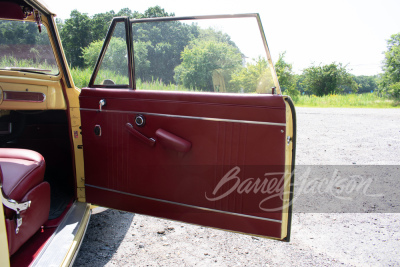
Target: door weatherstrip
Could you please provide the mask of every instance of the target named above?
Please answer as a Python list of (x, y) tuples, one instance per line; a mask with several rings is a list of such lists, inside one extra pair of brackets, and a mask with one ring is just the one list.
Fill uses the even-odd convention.
[(112, 189), (105, 188), (97, 186), (85, 184), (85, 186), (93, 188), (107, 191), (115, 193), (122, 194), (135, 197), (142, 198), (155, 201), (162, 202), (169, 204), (177, 205), (201, 210), (214, 212), (243, 217), (260, 220), (268, 221), (276, 223), (282, 223), (282, 220), (272, 219), (249, 215), (231, 212), (224, 211), (213, 209), (196, 206), (193, 205), (180, 203), (171, 201), (165, 200), (149, 197), (139, 195), (120, 191)]
[[(264, 125), (277, 126), (286, 126), (286, 123), (265, 122), (259, 121), (238, 120), (228, 119), (217, 118), (203, 117), (190, 116), (178, 115), (167, 114), (155, 113), (144, 112), (134, 111), (128, 111), (108, 110), (103, 110), (100, 112), (115, 113), (119, 113), (140, 114), (153, 116), (157, 116), (173, 118), (191, 119), (200, 120), (212, 121), (227, 122), (239, 123), (254, 124)], [(94, 109), (80, 108), (81, 111), (89, 111), (98, 112), (98, 109)]]

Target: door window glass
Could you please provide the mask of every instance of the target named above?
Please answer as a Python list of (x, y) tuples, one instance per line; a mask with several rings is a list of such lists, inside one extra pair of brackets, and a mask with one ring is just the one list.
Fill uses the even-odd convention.
[(152, 20), (145, 22), (132, 20), (132, 28), (134, 53), (136, 89), (205, 92), (236, 93), (271, 93), (273, 87), (275, 87), (272, 64), (267, 55), (268, 51), (257, 18), (253, 17), (236, 17), (192, 20), (188, 19), (182, 20), (168, 20), (164, 21)]
[[(111, 38), (106, 50), (94, 83), (94, 84), (99, 85), (129, 85), (129, 78), (128, 57), (126, 40), (125, 23), (123, 22), (118, 22), (115, 27)], [(93, 62), (96, 62), (97, 57), (100, 53), (103, 43), (104, 42), (97, 42), (94, 44), (99, 43), (91, 48), (95, 51), (93, 51)]]

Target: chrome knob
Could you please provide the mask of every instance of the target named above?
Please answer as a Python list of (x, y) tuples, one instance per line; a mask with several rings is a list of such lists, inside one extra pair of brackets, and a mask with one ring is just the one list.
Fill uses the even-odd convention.
[(135, 124), (139, 127), (143, 127), (145, 124), (145, 120), (144, 116), (139, 114), (140, 115), (136, 115), (135, 120)]

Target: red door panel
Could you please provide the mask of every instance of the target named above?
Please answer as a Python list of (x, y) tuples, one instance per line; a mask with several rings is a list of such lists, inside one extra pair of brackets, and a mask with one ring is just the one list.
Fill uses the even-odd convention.
[[(80, 98), (85, 169), (86, 201), (112, 208), (231, 230), (267, 236), (282, 239), (281, 231), (282, 223), (282, 200), (285, 165), (286, 129), (286, 106), (282, 96), (272, 95), (243, 95), (163, 92), (105, 89), (89, 89), (83, 88)], [(136, 115), (144, 116), (145, 125), (140, 127), (135, 124)], [(99, 112), (99, 102), (102, 98), (106, 100), (106, 104)], [(101, 128), (101, 135), (94, 130), (96, 126)]]

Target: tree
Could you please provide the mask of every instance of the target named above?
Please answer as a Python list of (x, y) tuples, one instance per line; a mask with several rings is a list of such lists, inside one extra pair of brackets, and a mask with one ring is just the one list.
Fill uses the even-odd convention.
[(160, 17), (164, 17), (175, 16), (175, 14), (173, 13), (169, 13), (164, 10), (164, 9), (157, 5), (158, 6), (150, 7), (145, 11), (145, 12), (143, 16), (145, 18)]
[[(136, 62), (137, 59), (135, 55), (135, 72), (137, 77), (144, 81), (149, 81), (158, 80), (168, 84), (174, 82), (174, 69), (182, 62), (180, 55), (189, 42), (198, 36), (197, 27), (193, 25), (189, 25), (178, 21), (171, 21), (167, 22), (133, 23), (132, 27), (135, 53), (140, 48), (142, 53), (146, 52), (147, 58), (145, 61), (141, 56), (141, 62)], [(141, 17), (159, 17), (174, 16), (174, 13), (169, 13), (159, 6), (148, 8)], [(151, 67), (141, 65), (143, 62)], [(142, 69), (138, 72), (138, 68)], [(144, 45), (146, 43), (144, 52)]]
[(303, 71), (303, 75), (305, 75), (304, 82), (307, 91), (308, 91), (315, 95), (320, 96), (331, 94), (338, 94), (343, 92), (346, 87), (349, 91), (353, 92), (357, 91), (358, 87), (351, 74), (347, 72), (346, 67), (343, 67), (341, 63), (337, 64), (335, 62), (328, 65), (318, 66), (312, 66), (308, 68)]
[(226, 43), (238, 49), (237, 45), (232, 41), (230, 36), (226, 33), (224, 33), (221, 31), (219, 31), (210, 27), (211, 28), (203, 29), (198, 28), (199, 33), (198, 34), (198, 38), (201, 39), (209, 41), (219, 42)]
[[(127, 57), (126, 59), (127, 52), (126, 43), (123, 38), (113, 37), (111, 39), (101, 65), (102, 67), (121, 75), (127, 75)], [(92, 42), (89, 46), (88, 46), (82, 50), (84, 62), (87, 67), (94, 67), (103, 44), (102, 40)]]
[(387, 42), (387, 49), (388, 49), (385, 53), (385, 57), (382, 70), (384, 71), (379, 84), (379, 87), (390, 96), (396, 99), (400, 100), (400, 33), (392, 35), (390, 39)]
[(91, 22), (90, 22), (92, 26), (91, 29), (91, 37), (92, 41), (97, 40), (101, 40), (105, 38), (107, 32), (113, 17), (118, 16), (113, 12), (115, 11), (108, 11), (110, 12), (96, 14), (91, 18)]
[(196, 32), (193, 28), (193, 26), (182, 23), (178, 21), (172, 21), (168, 22), (161, 22), (141, 23), (133, 25), (133, 33), (135, 45), (138, 43), (145, 43), (149, 44), (147, 47), (147, 59), (150, 61), (151, 67), (145, 76), (141, 76), (142, 81), (151, 81), (155, 79), (161, 80), (165, 83), (170, 83), (174, 81), (174, 68), (180, 64), (181, 64), (181, 53), (188, 44), (192, 40), (197, 36)]
[(92, 34), (92, 26), (90, 17), (86, 13), (82, 13), (74, 9), (71, 13), (70, 18), (65, 21), (62, 28), (60, 32), (61, 39), (64, 47), (66, 57), (70, 65), (74, 67), (76, 66), (80, 67), (84, 67), (84, 61), (82, 57), (82, 48), (86, 47), (93, 41)]
[(224, 81), (229, 81), (231, 75), (237, 68), (241, 66), (242, 60), (241, 54), (238, 49), (226, 43), (203, 40), (196, 40), (187, 46), (181, 54), (182, 63), (175, 68), (175, 73), (174, 80), (188, 88), (198, 89), (204, 91), (215, 91), (213, 80), (213, 75), (222, 76)]
[(268, 92), (274, 85), (268, 63), (268, 61), (264, 58), (261, 57), (256, 60), (252, 60), (255, 62), (250, 62), (246, 64), (246, 67), (243, 67), (232, 75), (232, 79), (230, 82), (235, 92), (252, 93), (256, 93), (254, 92), (263, 93)]
[(378, 88), (377, 81), (377, 76), (366, 76), (363, 75), (359, 76), (355, 76), (354, 78), (355, 82), (359, 85), (358, 93), (369, 93), (376, 90)]
[(292, 70), (292, 64), (287, 63), (284, 59), (286, 52), (284, 52), (279, 54), (279, 58), (275, 65), (275, 69), (282, 92), (292, 97), (295, 101), (297, 100), (300, 93), (296, 88), (296, 81), (295, 76)]
[(131, 18), (138, 18), (173, 15), (173, 13), (169, 14), (158, 6), (151, 7), (142, 14), (137, 11), (133, 12), (128, 8), (123, 8), (117, 14), (112, 10), (108, 12), (95, 14), (94, 16), (90, 17), (85, 13), (81, 13), (77, 10), (73, 10), (70, 15), (70, 17), (63, 22), (61, 20), (57, 20), (57, 24), (59, 28), (60, 35), (68, 62), (73, 67), (84, 67), (85, 63), (82, 55), (82, 49), (86, 47), (92, 42), (100, 40), (104, 40), (113, 17), (120, 16), (127, 16)]
[(27, 61), (31, 61), (31, 64), (48, 63), (55, 66), (56, 64), (50, 42), (44, 25), (42, 25), (42, 31), (39, 32), (37, 24), (34, 22), (10, 21), (0, 21), (0, 61), (1, 61), (8, 66), (16, 66), (19, 60)]

